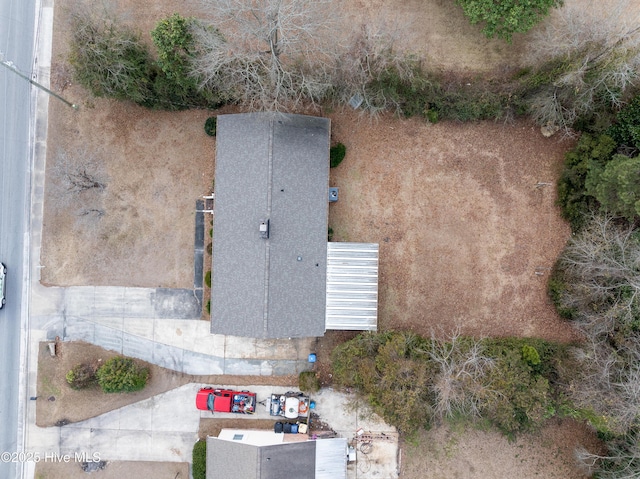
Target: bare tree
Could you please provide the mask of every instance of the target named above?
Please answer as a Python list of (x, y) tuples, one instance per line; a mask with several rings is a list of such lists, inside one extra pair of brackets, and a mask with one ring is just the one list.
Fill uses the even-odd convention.
[(59, 150), (54, 157), (50, 173), (50, 198), (59, 210), (72, 210), (74, 215), (87, 219), (103, 217), (104, 213), (103, 198), (108, 179), (104, 167), (104, 163), (93, 154), (85, 149), (81, 148), (73, 151)]
[(459, 331), (452, 335), (448, 341), (441, 341), (432, 336), (431, 347), (428, 353), (429, 357), (438, 367), (438, 373), (433, 382), (432, 389), (435, 395), (434, 415), (439, 418), (450, 417), (457, 413), (461, 413), (466, 416), (479, 417), (481, 406), (491, 392), (486, 383), (486, 374), (494, 365), (494, 360), (484, 355), (482, 343), (472, 338), (461, 338)]
[(574, 122), (579, 116), (592, 114), (597, 103), (602, 102), (618, 106), (622, 99), (622, 95), (640, 73), (640, 13), (626, 1), (620, 0), (603, 15), (597, 3), (576, 2), (565, 6), (559, 10), (555, 20), (547, 22), (545, 27), (532, 36), (530, 59), (533, 65), (552, 64), (552, 83), (541, 90), (530, 99), (530, 107), (534, 117), (541, 125), (551, 124), (569, 131)]
[(341, 101), (346, 102), (355, 97), (362, 101), (361, 108), (374, 114), (379, 112), (391, 110), (400, 111), (400, 106), (396, 99), (387, 93), (383, 86), (383, 75), (396, 75), (399, 79), (410, 83), (425, 81), (421, 74), (421, 62), (419, 58), (403, 51), (399, 46), (402, 36), (402, 30), (400, 26), (390, 24), (386, 21), (380, 21), (354, 28), (338, 58), (336, 74), (334, 81), (337, 95)]
[(315, 102), (323, 98), (331, 87), (337, 47), (336, 36), (335, 5), (329, 0), (202, 0), (205, 7), (212, 12), (210, 25), (196, 24), (194, 34), (202, 50), (192, 64), (194, 75), (203, 79), (203, 84), (218, 91), (223, 97), (240, 102), (252, 108), (263, 110), (280, 110), (294, 108), (303, 100)]
[(633, 323), (640, 308), (640, 244), (633, 226), (623, 226), (614, 217), (594, 214), (590, 218), (586, 227), (578, 234), (573, 237), (559, 259), (559, 266), (563, 272), (568, 286), (562, 297), (563, 306), (577, 310), (576, 325), (591, 338), (600, 338), (605, 339), (617, 329)]
[(105, 4), (100, 8), (93, 5), (89, 6), (76, 3), (72, 8), (70, 28), (72, 32), (69, 59), (74, 71), (74, 79), (97, 96), (111, 97), (122, 100), (131, 100), (140, 104), (148, 103), (152, 97), (150, 81), (151, 59), (146, 47), (137, 34), (112, 12), (111, 8)]
[(576, 407), (590, 411), (598, 418), (603, 418), (602, 424), (598, 427), (605, 427), (608, 432), (617, 435), (624, 435), (636, 424), (640, 402), (639, 390), (640, 386), (640, 372), (635, 364), (609, 344), (602, 342), (587, 341), (587, 343), (571, 350), (575, 362), (571, 362), (563, 368), (571, 367), (571, 371), (564, 371), (562, 375), (568, 378), (567, 391)]
[(640, 237), (632, 226), (610, 216), (592, 215), (584, 229), (572, 238), (559, 260), (558, 267), (564, 286), (561, 296), (561, 304), (574, 310), (574, 322), (585, 335), (586, 343), (572, 351), (577, 363), (563, 376), (568, 378), (566, 391), (578, 408), (592, 413), (599, 431), (614, 435), (614, 439), (607, 442), (608, 451), (606, 455), (593, 454), (583, 449), (577, 452), (577, 457), (588, 471), (598, 471), (598, 477), (625, 478), (640, 478), (640, 452), (636, 434), (640, 427), (640, 334), (637, 327), (640, 310)]
[(638, 479), (640, 476), (640, 438), (637, 433), (633, 433), (608, 444), (608, 454), (599, 454), (590, 452), (583, 448), (578, 448), (575, 453), (577, 461), (581, 464), (587, 473), (591, 475), (597, 472), (597, 477), (604, 479)]

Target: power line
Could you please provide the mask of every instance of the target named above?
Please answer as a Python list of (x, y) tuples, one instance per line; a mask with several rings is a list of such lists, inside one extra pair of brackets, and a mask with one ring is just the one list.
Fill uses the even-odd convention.
[(0, 64), (9, 70), (13, 72), (33, 85), (58, 99), (74, 109), (78, 110), (78, 105), (71, 103), (61, 96), (20, 72), (14, 64), (10, 61), (4, 59), (4, 54), (0, 51)]

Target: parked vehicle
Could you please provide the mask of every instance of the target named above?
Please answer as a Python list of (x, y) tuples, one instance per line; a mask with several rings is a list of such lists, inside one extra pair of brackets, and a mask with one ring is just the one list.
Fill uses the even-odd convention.
[(5, 305), (6, 283), (6, 274), (7, 270), (4, 264), (0, 262), (0, 310)]
[(212, 412), (241, 413), (239, 414), (251, 414), (255, 413), (256, 401), (256, 394), (248, 391), (238, 391), (223, 389), (215, 389), (210, 387), (206, 387), (200, 389), (196, 397), (196, 407), (200, 410), (208, 410)]

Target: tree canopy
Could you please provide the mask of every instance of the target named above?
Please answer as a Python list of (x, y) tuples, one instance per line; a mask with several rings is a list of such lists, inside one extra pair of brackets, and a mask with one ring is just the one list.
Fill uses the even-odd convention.
[(195, 31), (195, 37), (201, 48), (198, 58), (192, 63), (194, 73), (203, 79), (202, 84), (219, 90), (223, 96), (261, 110), (278, 110), (294, 106), (304, 99), (313, 102), (322, 98), (331, 87), (331, 73), (335, 66), (335, 40), (333, 36), (331, 6), (328, 0), (201, 0), (211, 13), (210, 25), (200, 25)]
[(88, 11), (77, 11), (72, 18), (73, 35), (70, 44), (70, 61), (75, 71), (76, 80), (95, 95), (101, 97), (111, 97), (122, 100), (130, 100), (140, 104), (147, 103), (152, 94), (149, 79), (151, 64), (151, 59), (146, 48), (138, 36), (133, 30), (119, 22), (114, 16), (106, 13), (103, 17)]
[(465, 14), (470, 20), (472, 24), (484, 23), (483, 33), (490, 38), (496, 36), (510, 42), (514, 33), (525, 33), (550, 13), (550, 9), (562, 5), (563, 0), (458, 0)]
[(618, 154), (614, 156), (602, 169), (592, 169), (587, 177), (587, 192), (596, 198), (601, 205), (611, 213), (621, 215), (631, 221), (636, 217), (640, 216), (640, 156), (633, 158)]

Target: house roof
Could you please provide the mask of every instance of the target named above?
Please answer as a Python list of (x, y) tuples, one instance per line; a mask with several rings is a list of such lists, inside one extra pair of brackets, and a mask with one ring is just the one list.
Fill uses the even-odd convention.
[(211, 437), (207, 437), (207, 462), (206, 467), (207, 477), (218, 479), (287, 479), (291, 478), (302, 479), (315, 479), (316, 471), (316, 445), (314, 441), (284, 443), (275, 445), (258, 446)]
[[(211, 303), (211, 333), (262, 338), (276, 338), (322, 336), (325, 330), (327, 239), (330, 124), (329, 119), (298, 115), (263, 113), (218, 115), (217, 126)], [(269, 220), (269, 238), (263, 238), (259, 231), (260, 223)]]

